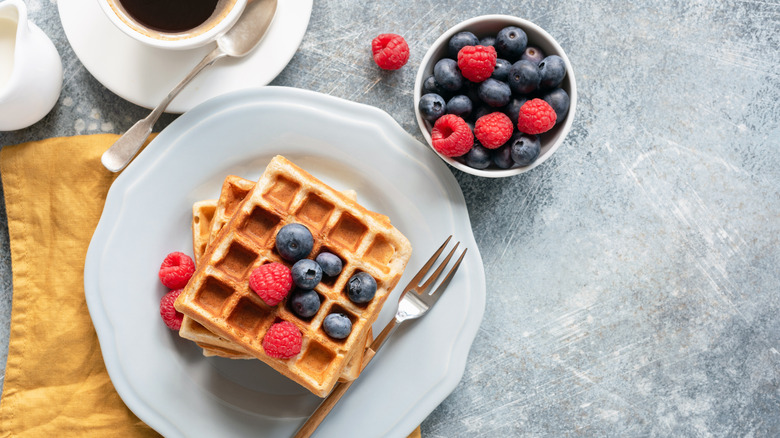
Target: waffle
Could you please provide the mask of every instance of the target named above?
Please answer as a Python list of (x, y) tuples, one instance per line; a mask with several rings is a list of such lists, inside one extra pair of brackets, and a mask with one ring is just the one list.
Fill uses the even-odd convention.
[[(192, 215), (193, 253), (197, 265), (208, 245), (229, 220), (240, 203), (255, 185), (253, 181), (233, 175), (228, 175), (223, 183), (219, 199), (199, 201), (193, 204)], [(230, 341), (215, 335), (189, 317), (185, 316), (179, 333), (181, 337), (192, 340), (204, 348), (204, 356), (218, 356), (236, 359), (251, 359), (255, 357), (241, 350), (241, 347)], [(351, 199), (356, 201), (356, 193), (353, 189), (340, 192)], [(355, 369), (346, 369), (341, 380), (355, 374)], [(352, 368), (362, 360), (362, 354), (350, 363), (348, 368)], [(371, 344), (372, 334), (370, 330), (367, 339), (367, 345)]]
[[(277, 156), (271, 162), (263, 175), (207, 249), (193, 277), (176, 302), (177, 309), (217, 336), (233, 343), (321, 397), (327, 395), (354, 355), (363, 349), (370, 328), (390, 292), (400, 278), (411, 253), (411, 247), (407, 239), (391, 225), (387, 217), (368, 211), (347, 196), (335, 191), (282, 157)], [(282, 226), (295, 221), (307, 226), (314, 236), (315, 245), (310, 258), (324, 249), (339, 255), (345, 263), (339, 278), (322, 281), (315, 289), (321, 297), (322, 306), (315, 316), (307, 320), (300, 319), (288, 309), (285, 301), (274, 307), (267, 306), (248, 287), (248, 275), (255, 267), (268, 262), (284, 262), (274, 248), (274, 236)], [(265, 356), (261, 343), (266, 329), (279, 320), (290, 321), (299, 328), (303, 336), (302, 352), (286, 361)], [(358, 306), (347, 299), (344, 291), (347, 280), (357, 271), (367, 272), (377, 280), (378, 287), (374, 300)], [(321, 321), (334, 310), (347, 314), (353, 322), (352, 333), (344, 340), (333, 340), (321, 330)]]
[[(192, 219), (193, 247), (194, 258), (197, 264), (211, 242), (228, 221), (240, 203), (254, 186), (256, 182), (232, 175), (225, 178), (218, 200), (209, 200), (199, 201), (193, 204)], [(204, 357), (221, 357), (233, 359), (255, 359), (255, 357), (245, 351), (239, 346), (229, 340), (217, 336), (185, 314), (179, 333), (181, 337), (194, 341), (203, 349)], [(366, 350), (374, 338), (370, 329), (364, 343), (365, 348), (355, 354), (342, 372), (339, 381), (350, 381), (356, 379), (362, 369)], [(356, 200), (356, 193), (352, 190), (340, 192), (352, 200)]]

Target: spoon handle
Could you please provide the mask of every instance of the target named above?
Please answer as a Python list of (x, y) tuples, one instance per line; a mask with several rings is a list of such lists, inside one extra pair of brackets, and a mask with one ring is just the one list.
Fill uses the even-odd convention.
[(127, 131), (107, 150), (102, 154), (101, 163), (112, 172), (118, 172), (125, 168), (135, 156), (140, 149), (151, 132), (155, 123), (170, 103), (187, 84), (203, 69), (226, 55), (220, 48), (216, 47), (203, 58), (191, 71), (186, 77), (182, 79), (154, 110), (146, 117), (138, 121)]

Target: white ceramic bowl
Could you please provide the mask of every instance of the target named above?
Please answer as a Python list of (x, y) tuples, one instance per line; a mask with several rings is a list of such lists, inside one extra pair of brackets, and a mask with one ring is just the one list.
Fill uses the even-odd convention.
[(547, 55), (559, 55), (566, 63), (566, 75), (560, 87), (566, 91), (570, 98), (569, 110), (563, 121), (559, 121), (551, 130), (541, 135), (541, 150), (538, 158), (530, 165), (506, 169), (490, 168), (482, 170), (470, 167), (452, 158), (437, 153), (445, 162), (464, 172), (478, 176), (494, 178), (512, 176), (531, 170), (546, 161), (560, 147), (571, 128), (576, 111), (577, 92), (574, 74), (569, 60), (564, 51), (554, 38), (534, 23), (517, 17), (505, 15), (486, 15), (469, 19), (454, 26), (441, 35), (429, 49), (421, 62), (416, 78), (414, 90), (414, 105), (417, 122), (428, 144), (432, 147), (431, 134), (432, 124), (422, 118), (419, 108), (419, 101), (422, 94), (424, 80), (432, 74), (434, 65), (442, 58), (446, 56), (448, 42), (452, 36), (461, 31), (470, 31), (480, 39), (487, 36), (494, 36), (503, 28), (509, 26), (517, 26), (526, 32), (529, 44), (540, 48)]
[(213, 41), (232, 27), (239, 18), (247, 4), (247, 0), (220, 0), (214, 15), (202, 24), (188, 31), (178, 32), (163, 32), (148, 28), (136, 20), (124, 10), (119, 0), (97, 0), (105, 14), (114, 25), (127, 35), (149, 46), (161, 49), (186, 50), (203, 46)]

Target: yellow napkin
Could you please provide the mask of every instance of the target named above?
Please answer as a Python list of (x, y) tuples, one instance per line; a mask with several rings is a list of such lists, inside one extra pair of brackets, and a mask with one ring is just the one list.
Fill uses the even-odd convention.
[[(83, 271), (87, 248), (100, 216), (108, 190), (115, 176), (101, 165), (100, 156), (118, 137), (112, 134), (56, 138), (4, 147), (0, 151), (0, 168), (7, 211), (13, 276), (13, 295), (10, 343), (0, 410), (0, 436), (25, 437), (29, 436), (130, 437), (159, 436), (126, 407), (116, 392), (105, 369), (96, 334), (87, 310), (83, 286)], [(409, 438), (421, 438), (418, 427)]]

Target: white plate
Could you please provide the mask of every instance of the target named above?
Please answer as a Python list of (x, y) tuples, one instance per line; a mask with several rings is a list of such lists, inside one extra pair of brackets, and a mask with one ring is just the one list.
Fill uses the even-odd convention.
[(163, 131), (117, 179), (109, 191), (104, 211), (89, 248), (85, 268), (85, 295), (110, 377), (124, 402), (144, 421), (165, 436), (290, 436), (317, 404), (317, 398), (258, 361), (238, 361), (203, 357), (193, 343), (182, 339), (165, 327), (159, 316), (159, 299), (165, 292), (156, 275), (164, 255), (178, 249), (191, 254), (190, 214), (192, 202), (217, 197), (223, 178), (230, 173), (256, 180), (272, 157), (280, 153), (338, 190), (355, 189), (363, 205), (386, 215), (411, 241), (414, 251), (406, 273), (388, 301), (374, 328), (377, 333), (391, 318), (401, 289), (448, 234), (453, 234), (470, 250), (443, 298), (428, 316), (399, 330), (322, 425), (318, 436), (406, 436), (456, 387), (464, 371), (467, 354), (481, 322), (485, 304), (485, 283), (483, 266), (472, 232), (462, 192), (448, 168), (437, 156), (403, 130), (387, 113), (375, 108), (308, 91), (277, 87), (265, 87), (217, 97), (183, 115)]
[[(57, 4), (64, 31), (76, 55), (89, 72), (102, 84), (117, 95), (137, 105), (149, 108), (155, 107), (215, 45), (214, 43), (197, 49), (179, 51), (165, 50), (149, 47), (129, 37), (113, 25), (100, 8), (97, 0), (59, 0)], [(256, 49), (246, 57), (235, 59), (222, 59), (199, 74), (171, 103), (166, 111), (173, 113), (182, 113), (212, 97), (239, 89), (266, 85), (280, 73), (294, 55), (302, 40), (309, 22), (313, 0), (286, 0), (278, 2), (277, 12), (267, 34)]]

